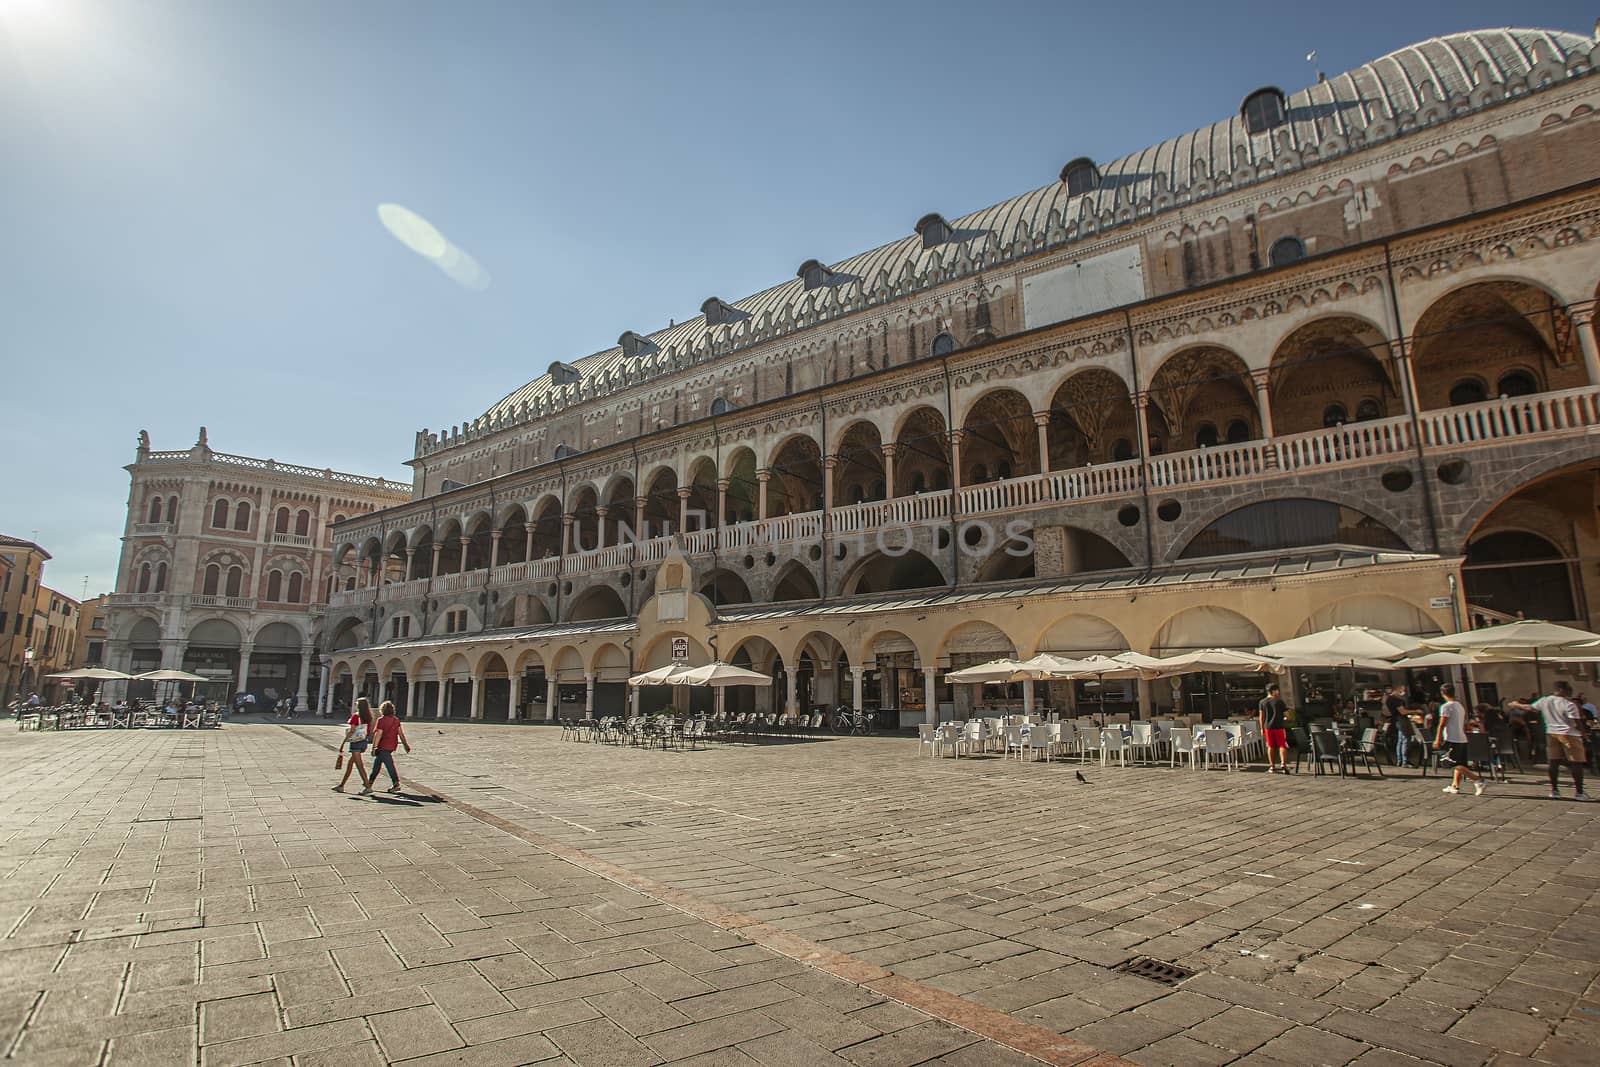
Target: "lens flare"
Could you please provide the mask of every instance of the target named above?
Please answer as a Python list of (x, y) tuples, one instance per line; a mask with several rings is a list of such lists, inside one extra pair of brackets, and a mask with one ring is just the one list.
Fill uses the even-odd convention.
[(398, 204), (384, 203), (377, 206), (379, 220), (386, 230), (410, 250), (431, 263), (454, 282), (469, 290), (480, 291), (489, 287), (489, 274), (472, 256), (453, 244), (434, 226), (418, 214)]

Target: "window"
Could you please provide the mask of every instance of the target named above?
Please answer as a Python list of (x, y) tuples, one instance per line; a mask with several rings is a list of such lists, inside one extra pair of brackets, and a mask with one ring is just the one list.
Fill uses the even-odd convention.
[(141, 594), (149, 592), (152, 576), (152, 572), (148, 562), (140, 566), (139, 571), (138, 582), (136, 591)]
[(162, 521), (162, 509), (163, 503), (161, 498), (157, 497), (151, 501), (150, 505), (148, 521), (151, 523), (158, 523)]
[(228, 524), (229, 505), (225, 499), (218, 499), (214, 505), (212, 514), (211, 527), (219, 529), (226, 529)]
[(1062, 182), (1066, 184), (1069, 196), (1079, 196), (1093, 191), (1101, 185), (1101, 176), (1095, 164), (1086, 157), (1081, 157), (1067, 164), (1063, 169), (1060, 176)]
[(410, 626), (411, 620), (409, 616), (401, 616), (392, 619), (391, 636), (391, 640), (396, 640), (408, 637), (410, 636)]
[(204, 575), (202, 590), (204, 595), (217, 595), (220, 581), (220, 568), (215, 564), (211, 564), (206, 567)]
[(238, 531), (245, 531), (249, 529), (251, 512), (249, 502), (241, 501), (237, 506), (234, 522), (234, 529)]
[(162, 560), (157, 567), (155, 581), (155, 591), (158, 593), (165, 592), (167, 584), (168, 572), (168, 566), (166, 562)]
[(450, 634), (467, 631), (467, 609), (457, 609), (447, 612), (445, 620), (445, 633)]
[(297, 513), (295, 523), (295, 533), (299, 536), (308, 536), (311, 516), (309, 510), (303, 509)]
[(172, 524), (176, 525), (178, 514), (178, 497), (175, 495), (168, 497), (166, 521)]
[(281, 571), (274, 569), (268, 575), (266, 594), (266, 600), (270, 602), (280, 602), (282, 593), (283, 576)]
[(1257, 90), (1246, 97), (1241, 106), (1241, 117), (1248, 132), (1253, 135), (1265, 133), (1287, 122), (1287, 110), (1286, 99), (1282, 91), (1273, 86)]
[(227, 574), (225, 593), (226, 597), (241, 597), (243, 574), (242, 568), (238, 566), (229, 567)]
[(1448, 397), (1450, 406), (1458, 406), (1485, 402), (1488, 398), (1484, 383), (1476, 379), (1469, 379), (1458, 381), (1451, 389)]
[(86, 660), (89, 665), (100, 665), (103, 661), (103, 642), (97, 641), (89, 641), (87, 647), (86, 656)]
[(1221, 440), (1216, 426), (1208, 422), (1201, 425), (1196, 432), (1196, 447), (1201, 448), (1215, 447)]
[(935, 212), (925, 216), (916, 223), (915, 230), (921, 238), (924, 249), (930, 249), (951, 241), (954, 236), (954, 230), (942, 216)]
[(1115, 439), (1112, 448), (1112, 458), (1116, 461), (1125, 461), (1133, 458), (1133, 449), (1131, 441), (1126, 437)]
[(1307, 252), (1305, 244), (1298, 237), (1287, 236), (1280, 238), (1274, 242), (1269, 251), (1269, 262), (1274, 267), (1287, 265), (1305, 259)]
[(1501, 397), (1517, 397), (1530, 395), (1538, 392), (1538, 387), (1534, 378), (1529, 372), (1522, 370), (1514, 370), (1502, 376), (1497, 385), (1497, 394)]
[(290, 520), (290, 510), (286, 507), (280, 507), (276, 515), (275, 532), (281, 534), (286, 534), (289, 532)]
[(1355, 417), (1356, 421), (1369, 421), (1382, 417), (1382, 407), (1375, 398), (1364, 398), (1358, 405)]
[(1327, 406), (1323, 413), (1323, 427), (1330, 428), (1340, 426), (1349, 421), (1347, 409), (1341, 404), (1335, 403)]
[(1253, 552), (1279, 551), (1327, 545), (1353, 545), (1382, 550), (1406, 551), (1408, 547), (1393, 531), (1365, 514), (1332, 502), (1309, 499), (1288, 499), (1255, 504), (1238, 509), (1213, 522), (1197, 535), (1182, 552), (1181, 559)]
[(290, 574), (288, 582), (287, 601), (291, 603), (301, 603), (303, 592), (303, 575), (298, 572)]
[(933, 340), (931, 351), (932, 356), (944, 356), (953, 353), (956, 349), (956, 342), (952, 335), (947, 332), (940, 332)]
[(1226, 441), (1230, 444), (1237, 444), (1251, 440), (1251, 432), (1248, 423), (1241, 419), (1234, 419), (1228, 423), (1226, 431)]

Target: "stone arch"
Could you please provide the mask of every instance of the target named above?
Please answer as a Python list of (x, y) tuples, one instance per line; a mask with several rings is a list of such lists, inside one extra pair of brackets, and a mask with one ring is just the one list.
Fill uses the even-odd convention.
[[(1308, 497), (1304, 488), (1289, 486), (1261, 489), (1246, 496), (1215, 500), (1204, 504), (1196, 500), (1192, 511), (1186, 511), (1180, 525), (1170, 533), (1168, 557), (1172, 559), (1205, 557), (1185, 554), (1204, 530), (1229, 516), (1260, 505), (1301, 501), (1332, 506), (1354, 513), (1370, 523), (1366, 529), (1373, 535), (1368, 540), (1349, 543), (1386, 551), (1402, 551), (1421, 550), (1420, 538), (1425, 536), (1416, 523), (1396, 513), (1374, 497), (1347, 492), (1327, 484), (1318, 484), (1315, 497)], [(1384, 538), (1380, 530), (1388, 531), (1395, 541)], [(1240, 552), (1253, 551), (1241, 548)]]
[(1137, 419), (1130, 394), (1121, 376), (1105, 368), (1086, 368), (1068, 375), (1055, 390), (1050, 403), (1047, 435), (1050, 469), (1069, 469), (1095, 462), (1108, 462), (1130, 459), (1139, 454)]
[(1039, 633), (1034, 644), (1035, 651), (1055, 653), (1075, 657), (1098, 653), (1113, 654), (1130, 649), (1131, 645), (1121, 630), (1114, 624), (1101, 616), (1082, 612), (1075, 612), (1058, 618)]
[(715, 606), (730, 604), (743, 604), (750, 603), (754, 600), (748, 585), (740, 574), (723, 566), (706, 573), (699, 581), (698, 592)]
[(630, 672), (627, 653), (615, 642), (607, 642), (596, 649), (590, 659), (589, 672), (600, 682), (609, 683), (626, 682)]
[(526, 560), (529, 539), (527, 535), (528, 513), (523, 503), (515, 501), (500, 508), (496, 523), (500, 536), (497, 558), (497, 565), (520, 563)]
[(1346, 596), (1323, 606), (1308, 616), (1296, 630), (1297, 637), (1341, 625), (1366, 626), (1397, 633), (1421, 636), (1434, 636), (1445, 632), (1426, 610), (1402, 598), (1386, 594), (1365, 593)]
[(617, 590), (608, 585), (599, 584), (590, 587), (574, 598), (567, 613), (568, 621), (591, 621), (604, 619), (625, 618), (629, 615), (628, 607)]
[(604, 521), (607, 545), (631, 543), (640, 537), (636, 508), (636, 491), (633, 478), (626, 474), (615, 474), (606, 481), (603, 499), (607, 512)]
[(561, 500), (551, 492), (540, 497), (532, 512), (534, 526), (533, 549), (533, 558), (538, 559), (561, 555), (564, 521)]
[(600, 503), (597, 487), (591, 482), (585, 482), (568, 493), (567, 513), (572, 517), (570, 537), (570, 547), (572, 552), (585, 552), (597, 549), (599, 542), (599, 519), (598, 510)]
[[(1245, 360), (1232, 350), (1218, 345), (1199, 345), (1178, 350), (1163, 360), (1150, 379), (1148, 394), (1168, 437), (1160, 451), (1177, 451), (1237, 443), (1260, 438), (1261, 429), (1252, 376)], [(1153, 440), (1151, 450), (1158, 451)]]
[(118, 622), (118, 636), (131, 645), (158, 647), (162, 637), (161, 619), (157, 616), (144, 613), (138, 613), (125, 616)]
[(821, 510), (824, 484), (823, 459), (815, 438), (797, 431), (787, 436), (772, 450), (767, 466), (769, 473), (767, 517), (772, 518)]
[(929, 405), (918, 405), (903, 413), (896, 422), (894, 433), (895, 455), (895, 497), (949, 489), (952, 481), (950, 440), (945, 418), (939, 410)]
[(1036, 425), (1033, 418), (1033, 406), (1022, 392), (1007, 386), (999, 386), (984, 391), (967, 406), (962, 423), (962, 431), (960, 484), (964, 486), (1040, 473)]
[(190, 646), (237, 647), (243, 642), (243, 635), (234, 620), (221, 616), (213, 615), (202, 617), (191, 622), (188, 629), (187, 639)]
[(1482, 503), (1465, 517), (1457, 534), (1465, 561), (1462, 570), (1463, 586), (1470, 607), (1510, 615), (1552, 619), (1560, 606), (1568, 610), (1558, 621), (1576, 621), (1588, 627), (1594, 598), (1586, 591), (1581, 569), (1585, 543), (1600, 535), (1596, 516), (1600, 511), (1600, 460), (1570, 461), (1544, 460), (1545, 470), (1524, 469), (1505, 492), (1485, 493)]
[(726, 661), (738, 665), (769, 674), (782, 662), (781, 656), (774, 644), (767, 637), (757, 634), (747, 634), (737, 639), (735, 643), (726, 653)]
[(1267, 643), (1259, 626), (1241, 613), (1213, 605), (1202, 605), (1181, 610), (1168, 617), (1158, 629), (1152, 644), (1153, 655), (1170, 655), (1208, 647), (1233, 648), (1251, 652)]
[(646, 528), (651, 536), (677, 530), (679, 514), (677, 490), (679, 486), (678, 473), (673, 467), (663, 464), (658, 466), (643, 480), (644, 490), (642, 496), (646, 502), (639, 520), (642, 524), (641, 537)]
[(526, 645), (515, 651), (512, 662), (512, 670), (515, 675), (524, 675), (532, 673), (543, 673), (546, 668), (546, 661), (544, 655), (538, 647), (531, 645)]
[(950, 657), (953, 664), (963, 656), (973, 663), (996, 658), (1015, 658), (1017, 654), (1017, 642), (1008, 632), (990, 622), (973, 620), (958, 623), (944, 632), (938, 639), (937, 652), (938, 657)]
[(716, 524), (719, 496), (717, 486), (720, 479), (716, 461), (712, 456), (703, 454), (690, 461), (686, 485), (689, 490), (687, 505), (689, 529), (697, 530), (710, 528)]
[(336, 650), (358, 647), (366, 644), (367, 624), (360, 616), (348, 615), (337, 620), (325, 631), (329, 636), (329, 645), (331, 649)]
[(1477, 280), (1441, 294), (1418, 318), (1413, 332), (1412, 367), (1420, 408), (1427, 410), (1485, 401), (1503, 395), (1518, 395), (1580, 387), (1588, 383), (1575, 326), (1557, 297), (1536, 282), (1525, 280)]
[(1319, 430), (1329, 426), (1401, 414), (1403, 409), (1390, 343), (1381, 328), (1361, 316), (1342, 314), (1316, 318), (1295, 328), (1274, 347), (1269, 367), (1270, 408), (1274, 432), (1279, 436)]
[(838, 437), (834, 456), (832, 507), (886, 499), (887, 494), (884, 457), (880, 432), (876, 423), (868, 419), (858, 419), (850, 424)]
[(821, 598), (821, 592), (815, 577), (807, 566), (798, 560), (792, 560), (778, 568), (774, 575), (768, 600), (772, 602), (785, 602), (807, 600), (817, 600)]
[(855, 659), (856, 662), (870, 664), (880, 655), (895, 655), (911, 653), (919, 665), (927, 662), (923, 659), (922, 650), (915, 640), (900, 629), (883, 629), (870, 634), (863, 639)]
[(950, 583), (940, 567), (921, 552), (911, 549), (894, 555), (883, 551), (875, 551), (866, 555), (855, 564), (846, 575), (841, 585), (842, 595), (852, 595), (942, 587)]
[(298, 652), (301, 648), (310, 642), (311, 638), (304, 625), (297, 620), (293, 621), (277, 619), (259, 626), (251, 638), (256, 648), (264, 650), (273, 649)]

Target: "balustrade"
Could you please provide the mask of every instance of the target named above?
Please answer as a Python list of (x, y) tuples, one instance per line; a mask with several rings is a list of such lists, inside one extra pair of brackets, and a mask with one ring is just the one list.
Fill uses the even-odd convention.
[(253, 610), (256, 603), (255, 598), (245, 597), (237, 597), (203, 594), (192, 594), (187, 597), (188, 606), (192, 608), (197, 607), (222, 607), (232, 609)]
[(1585, 430), (1600, 424), (1600, 387), (1588, 386), (1577, 389), (1497, 400), (1423, 413), (1418, 417), (1425, 447), (1451, 447), (1539, 434), (1556, 434)]

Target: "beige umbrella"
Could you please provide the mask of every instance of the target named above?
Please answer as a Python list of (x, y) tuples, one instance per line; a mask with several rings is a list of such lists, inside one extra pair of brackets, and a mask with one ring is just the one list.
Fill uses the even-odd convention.
[(177, 681), (200, 682), (207, 681), (207, 677), (176, 669), (161, 669), (136, 675), (135, 677), (140, 680), (161, 681)]
[(1388, 660), (1405, 654), (1414, 649), (1423, 639), (1417, 637), (1364, 626), (1341, 625), (1317, 632), (1262, 646), (1254, 650), (1259, 655), (1282, 661), (1286, 666), (1347, 666), (1361, 660)]
[(1526, 662), (1531, 656), (1536, 672), (1536, 687), (1543, 691), (1541, 659), (1560, 660), (1563, 651), (1589, 656), (1596, 650), (1582, 647), (1600, 642), (1600, 634), (1539, 620), (1520, 620), (1510, 623), (1422, 640), (1429, 648), (1474, 652), (1481, 657), (1479, 662)]
[(1454, 666), (1464, 666), (1489, 662), (1481, 656), (1451, 651), (1424, 651), (1414, 655), (1407, 656), (1391, 662), (1392, 669), (1422, 668)]
[(647, 671), (629, 678), (627, 683), (632, 686), (645, 686), (687, 684), (678, 680), (678, 676), (690, 670), (687, 664), (675, 662), (665, 666)]
[(1163, 677), (1191, 673), (1212, 671), (1234, 673), (1280, 673), (1283, 665), (1277, 660), (1252, 653), (1222, 648), (1208, 648), (1185, 653), (1155, 661), (1158, 665), (1150, 669), (1149, 677)]
[(704, 666), (683, 670), (671, 679), (672, 684), (685, 684), (695, 686), (726, 687), (733, 686), (770, 686), (773, 679), (763, 674), (718, 661)]
[(999, 659), (993, 661), (957, 670), (946, 672), (944, 676), (945, 681), (957, 684), (1001, 684), (1014, 680), (1022, 667), (1018, 661), (1010, 659)]
[(86, 667), (48, 675), (47, 677), (62, 679), (91, 680), (128, 680), (135, 676), (106, 668), (92, 667)]

